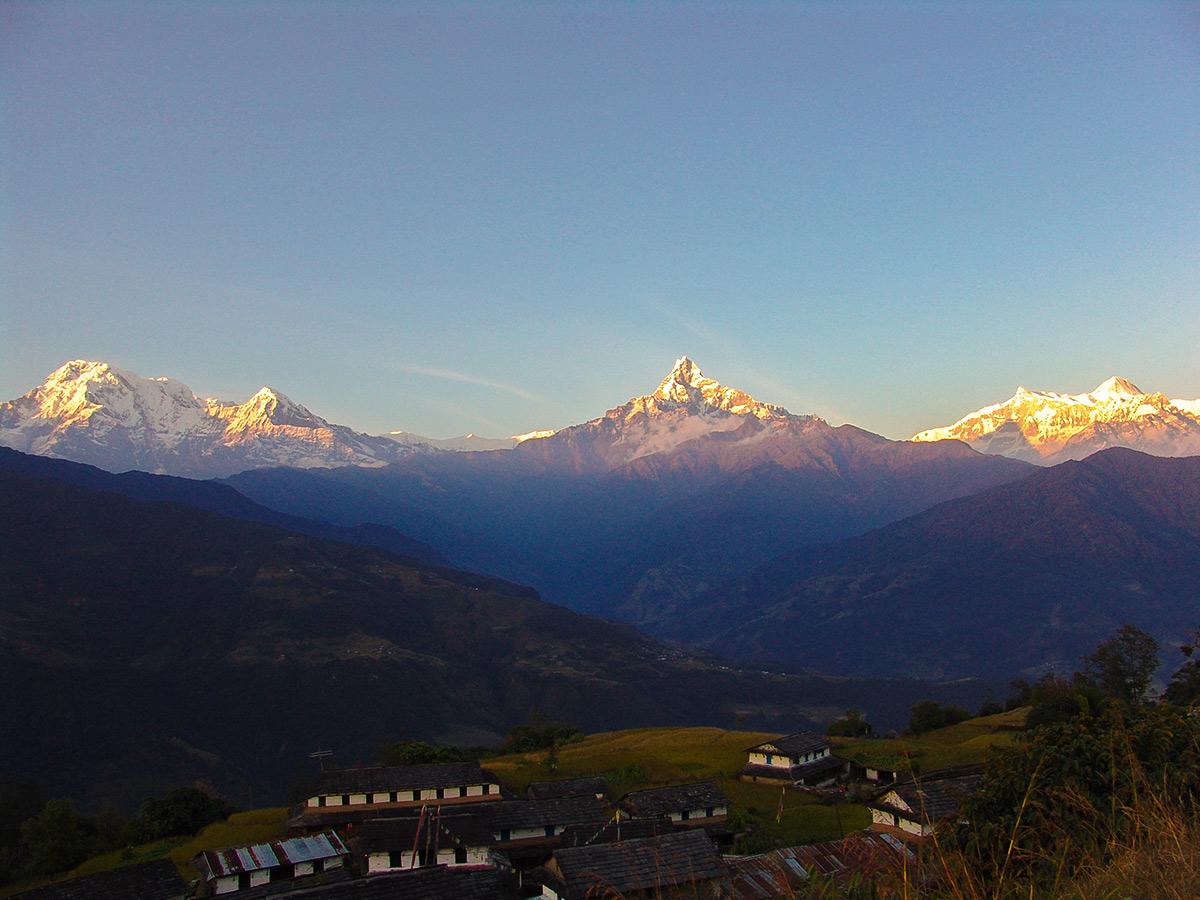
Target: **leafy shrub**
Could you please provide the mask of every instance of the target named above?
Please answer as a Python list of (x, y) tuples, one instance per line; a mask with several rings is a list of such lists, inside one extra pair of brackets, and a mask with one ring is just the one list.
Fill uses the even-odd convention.
[(211, 823), (224, 820), (238, 809), (222, 799), (212, 796), (197, 788), (191, 787), (181, 787), (171, 791), (161, 798), (148, 798), (142, 802), (137, 820), (133, 824), (137, 842), (142, 843), (178, 835), (194, 835)]
[(957, 724), (970, 718), (970, 714), (962, 708), (949, 704), (943, 705), (935, 700), (924, 700), (913, 706), (910, 711), (910, 720), (906, 730), (907, 734), (916, 735)]

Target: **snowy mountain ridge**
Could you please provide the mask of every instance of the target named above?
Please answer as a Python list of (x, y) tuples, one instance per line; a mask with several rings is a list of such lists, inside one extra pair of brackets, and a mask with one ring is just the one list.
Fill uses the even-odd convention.
[(199, 398), (182, 382), (168, 378), (145, 378), (102, 362), (74, 360), (57, 369), (44, 383), (21, 398), (0, 405), (0, 444), (23, 452), (89, 463), (114, 471), (135, 470), (205, 477), (224, 476), (253, 467), (283, 465), (305, 468), (341, 465), (381, 466), (407, 455), (412, 450), (384, 437), (373, 437), (330, 423), (276, 391), (265, 387), (243, 404)]
[(1049, 466), (1070, 459), (1081, 459), (1108, 447), (1126, 447), (1160, 456), (1178, 457), (1200, 454), (1200, 400), (1170, 400), (1160, 393), (1146, 393), (1125, 378), (1111, 377), (1084, 395), (1029, 390), (1022, 386), (1008, 400), (978, 409), (949, 426), (925, 430), (913, 436), (914, 441), (962, 440), (981, 452), (1000, 455)]

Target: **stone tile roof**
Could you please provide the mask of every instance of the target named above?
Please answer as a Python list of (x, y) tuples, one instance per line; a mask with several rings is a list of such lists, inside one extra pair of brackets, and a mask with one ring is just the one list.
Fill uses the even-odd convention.
[(747, 751), (774, 752), (791, 757), (802, 756), (810, 753), (828, 749), (832, 746), (828, 737), (811, 731), (802, 731), (766, 742), (747, 749)]
[[(414, 846), (424, 847), (427, 841), (441, 848), (468, 846), (487, 847), (492, 843), (491, 831), (481, 833), (476, 829), (454, 829), (447, 824), (453, 817), (442, 817), (442, 822), (426, 820), (422, 823), (419, 817), (408, 816), (402, 817), (366, 820), (350, 842), (355, 854), (368, 854), (384, 852), (411, 852)], [(476, 839), (473, 841), (462, 835), (466, 834)], [(471, 817), (457, 817), (467, 819)]]
[(398, 791), (429, 790), (489, 783), (498, 784), (498, 780), (474, 762), (403, 766), (350, 768), (334, 770), (322, 774), (309, 796), (379, 793)]
[[(551, 827), (575, 826), (595, 831), (609, 819), (604, 807), (593, 795), (539, 801), (525, 800), (499, 801), (441, 808), (441, 815), (428, 820), (448, 838), (442, 846), (486, 847), (504, 843), (500, 836), (505, 831)], [(369, 853), (411, 849), (416, 839), (418, 816), (398, 816), (389, 818), (377, 818), (364, 821), (355, 844), (356, 852)]]
[(49, 885), (14, 895), (21, 900), (138, 900), (181, 900), (189, 895), (190, 889), (171, 860), (161, 859), (150, 862), (122, 867), (106, 872), (89, 875)]
[[(477, 812), (492, 829), (511, 829), (603, 823), (608, 817), (603, 804), (593, 796), (589, 795), (545, 800), (526, 800), (498, 801), (476, 805)], [(462, 811), (460, 806), (455, 812)]]
[(669, 818), (640, 818), (615, 821), (607, 821), (603, 826), (589, 825), (573, 825), (566, 828), (561, 836), (561, 845), (566, 848), (644, 838), (673, 833), (678, 830)]
[[(332, 884), (299, 888), (285, 895), (288, 899), (295, 898), (306, 900), (511, 900), (515, 895), (499, 870), (491, 867), (459, 867), (429, 866), (401, 873), (375, 875), (342, 880)], [(227, 896), (241, 899), (244, 893), (240, 891)], [(123, 900), (134, 900), (128, 896)]]
[(673, 812), (701, 809), (712, 807), (728, 807), (730, 801), (713, 781), (663, 787), (631, 792), (620, 799), (619, 805), (637, 817), (656, 817), (667, 816)]
[(537, 800), (589, 795), (603, 795), (606, 791), (606, 785), (603, 779), (598, 777), (533, 782), (528, 785), (527, 792), (530, 799)]
[(572, 900), (628, 895), (644, 891), (659, 892), (678, 886), (727, 878), (728, 872), (720, 854), (709, 838), (701, 831), (689, 830), (655, 837), (555, 851), (553, 865), (559, 873)]

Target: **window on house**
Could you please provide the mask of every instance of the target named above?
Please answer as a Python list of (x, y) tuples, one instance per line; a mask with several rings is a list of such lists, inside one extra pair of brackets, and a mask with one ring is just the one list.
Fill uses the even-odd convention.
[(465, 847), (456, 847), (454, 853), (454, 859), (455, 863), (460, 865), (467, 863), (467, 851)]

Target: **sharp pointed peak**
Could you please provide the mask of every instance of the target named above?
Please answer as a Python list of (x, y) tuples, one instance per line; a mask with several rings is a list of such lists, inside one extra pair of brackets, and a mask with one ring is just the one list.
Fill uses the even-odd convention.
[(1128, 380), (1114, 375), (1095, 388), (1091, 393), (1094, 394), (1114, 394), (1138, 396), (1144, 393), (1141, 389)]

